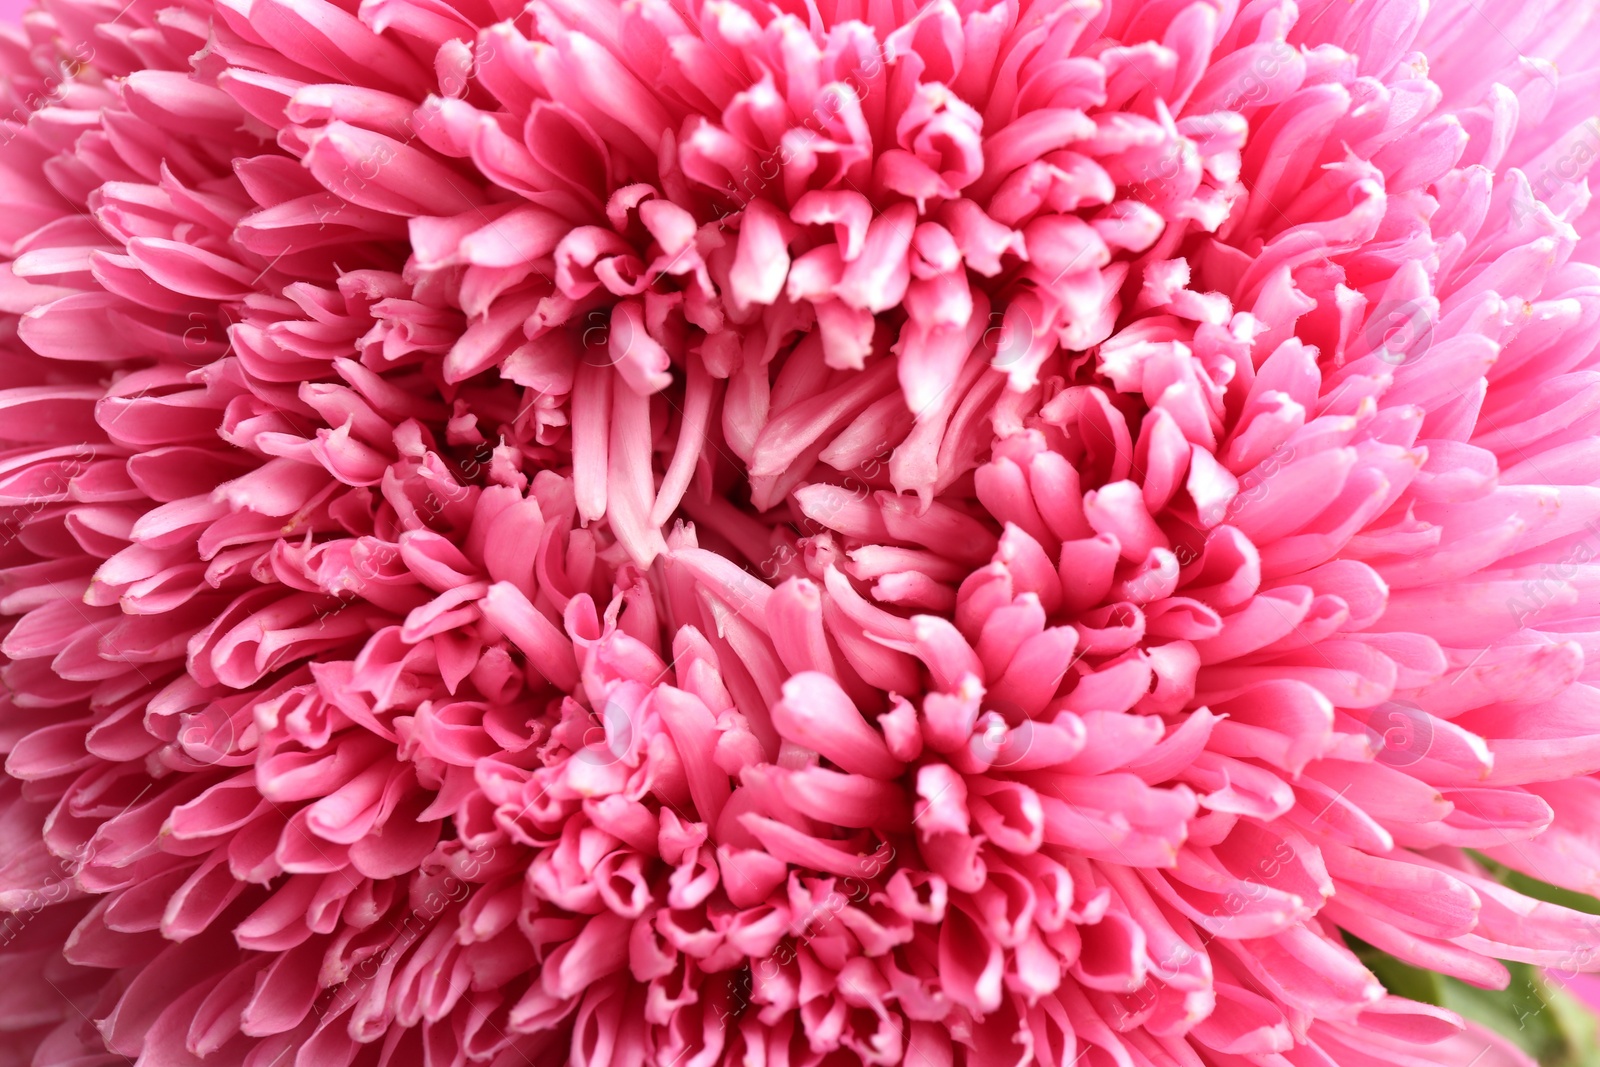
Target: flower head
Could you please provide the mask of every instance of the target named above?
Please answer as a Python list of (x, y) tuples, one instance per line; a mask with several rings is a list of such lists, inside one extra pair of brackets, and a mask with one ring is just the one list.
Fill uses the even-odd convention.
[(1508, 981), (1500, 959), (1584, 971), (1600, 946), (1600, 919), (1506, 889), (1485, 859), (1575, 891), (1600, 889), (1600, 695), (1594, 686), (1600, 230), (1584, 176), (1599, 150), (1589, 5), (1401, 0), (926, 0), (362, 0), (49, 0), (0, 38), (10, 114), (0, 150), (0, 409), (3, 905), (10, 1062), (287, 1065), (929, 1065), (1147, 1067), (1522, 1063), (1447, 1010), (1387, 993), (1346, 939), (1484, 987)]

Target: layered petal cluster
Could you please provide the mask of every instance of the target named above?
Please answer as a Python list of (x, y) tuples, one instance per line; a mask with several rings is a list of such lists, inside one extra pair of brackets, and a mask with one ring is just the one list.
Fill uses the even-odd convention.
[(1584, 177), (1600, 152), (1600, 40), (1591, 3), (1550, 0), (600, 0), (46, 0), (0, 38), (0, 126), (0, 744), (0, 1064), (273, 1067), (840, 1067), (857, 1064), (945, 1067), (1502, 1067), (1523, 1056), (1447, 1011), (1386, 993), (1350, 942), (1492, 989), (1515, 960), (1566, 974), (1600, 968), (1600, 919), (1505, 889), (1486, 861), (1583, 893), (1600, 880), (1600, 218)]

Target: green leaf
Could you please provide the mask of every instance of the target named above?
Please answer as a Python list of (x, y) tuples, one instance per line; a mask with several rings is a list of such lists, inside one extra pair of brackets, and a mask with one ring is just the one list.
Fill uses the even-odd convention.
[(1413, 1000), (1436, 1005), (1442, 1004), (1444, 976), (1412, 966), (1347, 934), (1345, 939), (1361, 961), (1379, 980), (1390, 993)]
[(1511, 973), (1511, 983), (1506, 990), (1485, 990), (1451, 978), (1443, 978), (1441, 1005), (1506, 1037), (1546, 1067), (1553, 1067), (1565, 1047), (1565, 1040), (1549, 1007), (1544, 984), (1535, 969), (1526, 964), (1510, 963), (1506, 967)]
[[(1600, 1067), (1600, 1017), (1563, 987), (1559, 973), (1547, 973), (1529, 964), (1507, 962), (1511, 982), (1505, 990), (1485, 990), (1450, 977), (1411, 966), (1346, 933), (1345, 938), (1352, 950), (1392, 994), (1444, 1007), (1509, 1039), (1544, 1067)], [(1600, 899), (1553, 885), (1514, 870), (1474, 851), (1471, 856), (1493, 878), (1525, 896), (1588, 914), (1600, 915)]]
[(1512, 978), (1505, 990), (1485, 990), (1441, 974), (1412, 966), (1346, 934), (1350, 947), (1392, 994), (1444, 1007), (1509, 1039), (1544, 1067), (1600, 1067), (1600, 1019), (1556, 981), (1531, 965), (1513, 962), (1505, 964)]
[(1545, 982), (1547, 999), (1558, 1028), (1565, 1038), (1566, 1058), (1557, 1061), (1552, 1067), (1600, 1067), (1600, 1022), (1592, 1010), (1549, 978)]
[(1474, 860), (1484, 866), (1489, 874), (1504, 885), (1531, 898), (1565, 907), (1588, 914), (1600, 915), (1600, 900), (1591, 895), (1558, 887), (1510, 868), (1476, 852), (1468, 852)]

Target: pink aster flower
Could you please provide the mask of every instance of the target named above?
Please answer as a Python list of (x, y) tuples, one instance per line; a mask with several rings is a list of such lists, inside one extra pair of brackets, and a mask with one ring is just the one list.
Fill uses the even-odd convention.
[(1600, 488), (1600, 221), (1584, 177), (1600, 151), (1594, 6), (1574, 0), (1307, 0), (361, 0), (45, 0), (0, 36), (6, 115), (0, 122), (0, 680), (0, 908), (0, 1064), (288, 1067), (844, 1067), (851, 1064), (995, 1067), (1498, 1067), (1521, 1055), (1444, 1010), (1388, 994), (1345, 943), (1348, 934), (1416, 966), (1495, 988), (1507, 961), (1594, 970), (1600, 920), (1504, 889), (1478, 856), (1579, 892), (1600, 888)]

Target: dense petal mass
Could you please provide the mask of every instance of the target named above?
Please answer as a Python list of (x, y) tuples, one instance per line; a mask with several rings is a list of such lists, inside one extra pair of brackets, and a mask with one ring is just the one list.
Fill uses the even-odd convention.
[(1565, 974), (1600, 969), (1600, 918), (1507, 889), (1502, 868), (1582, 894), (1600, 891), (1600, 301), (1600, 217), (1584, 177), (1600, 154), (1600, 40), (1591, 3), (1380, 0), (176, 0), (46, 0), (1, 36), (0, 233), (0, 909), (0, 1065), (766, 1067), (1069, 1067), (1490, 1067), (1527, 1058), (1446, 1010), (1388, 993), (1350, 944), (1492, 989), (1514, 961)]

